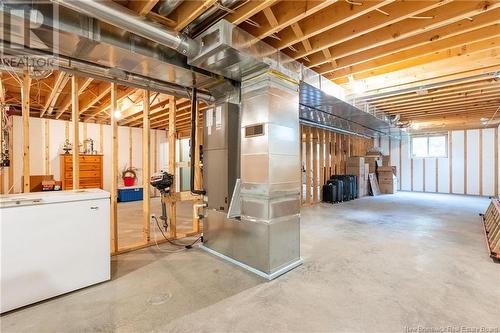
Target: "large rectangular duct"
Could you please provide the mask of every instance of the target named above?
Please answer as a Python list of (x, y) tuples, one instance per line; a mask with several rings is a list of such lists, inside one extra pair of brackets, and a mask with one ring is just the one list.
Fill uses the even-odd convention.
[[(301, 264), (300, 248), (300, 158), (298, 106), (298, 86), (296, 82), (273, 72), (266, 71), (254, 76), (242, 78), (241, 124), (241, 218), (228, 218), (225, 211), (214, 209), (207, 209), (204, 225), (204, 247), (213, 253), (251, 270), (256, 273), (269, 279), (274, 278)], [(207, 188), (209, 207), (211, 206), (211, 188)], [(206, 168), (217, 168), (207, 163)]]

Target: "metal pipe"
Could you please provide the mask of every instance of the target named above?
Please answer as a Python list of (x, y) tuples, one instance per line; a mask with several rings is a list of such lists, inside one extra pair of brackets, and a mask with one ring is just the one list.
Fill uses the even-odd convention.
[(52, 0), (53, 3), (69, 8), (76, 11), (98, 19), (112, 25), (175, 50), (187, 56), (192, 56), (196, 54), (199, 47), (197, 43), (185, 35), (181, 35), (174, 30), (149, 20), (126, 8), (112, 1), (86, 0)]
[(196, 137), (196, 128), (197, 106), (197, 89), (193, 86), (191, 97), (191, 136), (190, 157), (190, 161), (191, 165), (190, 172), (190, 190), (192, 194), (199, 195), (205, 195), (207, 191), (203, 190), (198, 190), (194, 188), (195, 168), (195, 161), (196, 155), (195, 157)]

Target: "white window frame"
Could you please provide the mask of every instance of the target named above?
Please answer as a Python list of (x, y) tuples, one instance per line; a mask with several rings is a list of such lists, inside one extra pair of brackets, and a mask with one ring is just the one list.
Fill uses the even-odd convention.
[[(448, 151), (449, 145), (448, 134), (446, 133), (439, 133), (441, 134), (420, 135), (412, 135), (410, 138), (410, 150), (411, 158), (448, 158)], [(429, 138), (431, 138), (432, 137), (444, 137), (445, 139), (445, 154), (446, 155), (442, 156), (429, 155)], [(427, 155), (425, 156), (415, 156), (413, 152), (413, 139), (415, 138), (426, 138), (427, 140)]]

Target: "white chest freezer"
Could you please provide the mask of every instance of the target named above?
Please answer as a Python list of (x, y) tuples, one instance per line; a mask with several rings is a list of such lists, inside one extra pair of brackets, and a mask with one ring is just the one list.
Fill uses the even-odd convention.
[(0, 255), (1, 259), (0, 274), (0, 313), (4, 312), (110, 279), (110, 196), (108, 192), (96, 189), (8, 195), (0, 195)]

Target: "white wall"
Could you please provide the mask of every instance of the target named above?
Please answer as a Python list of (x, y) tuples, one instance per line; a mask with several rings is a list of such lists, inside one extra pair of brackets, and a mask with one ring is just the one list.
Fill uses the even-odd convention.
[[(59, 155), (63, 153), (62, 147), (66, 138), (66, 126), (69, 126), (69, 138), (72, 143), (71, 123), (60, 120), (52, 120), (30, 117), (30, 175), (52, 174), (56, 180), (61, 180)], [(118, 130), (118, 147), (119, 173), (126, 166), (130, 166), (130, 142), (132, 142), (132, 166), (138, 168), (138, 185), (142, 184), (142, 129), (125, 127), (120, 126)], [(111, 153), (112, 135), (110, 126), (88, 123), (85, 124), (87, 137), (95, 140), (94, 149), (100, 152), (102, 143), (103, 161), (103, 188), (109, 191), (111, 182)], [(23, 147), (22, 116), (13, 116), (13, 148), (14, 192), (19, 194), (23, 188), (21, 183), (23, 159), (22, 152)], [(168, 144), (165, 130), (151, 130), (151, 174), (158, 170), (166, 170), (168, 163)], [(49, 139), (48, 144), (49, 172), (45, 171), (45, 122), (48, 122)], [(154, 164), (155, 158), (154, 154), (155, 135), (157, 144), (157, 154), (158, 168)], [(80, 122), (80, 142), (84, 141), (84, 125)], [(7, 181), (6, 174), (3, 179), (6, 185)], [(103, 137), (101, 141), (101, 125)], [(5, 185), (5, 190), (9, 186)]]
[(398, 167), (398, 177), (400, 181), (399, 185), (401, 190), (462, 194), (473, 195), (494, 196), (499, 190), (495, 191), (495, 138), (497, 129), (493, 128), (461, 130), (447, 132), (452, 145), (448, 150), (448, 158), (411, 158), (409, 138), (403, 138), (402, 141), (387, 138), (375, 139), (375, 145), (381, 147), (384, 155), (391, 155), (391, 164)]

